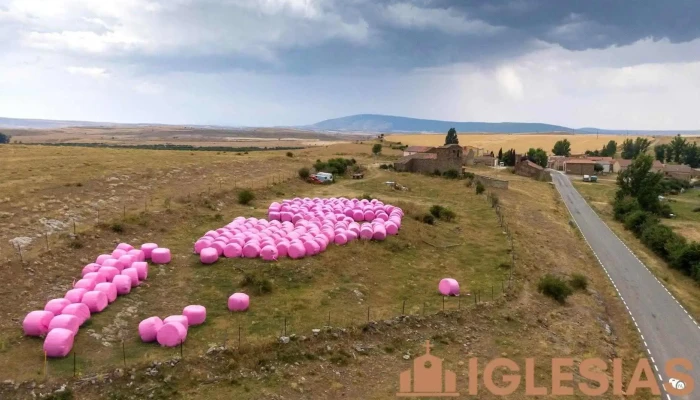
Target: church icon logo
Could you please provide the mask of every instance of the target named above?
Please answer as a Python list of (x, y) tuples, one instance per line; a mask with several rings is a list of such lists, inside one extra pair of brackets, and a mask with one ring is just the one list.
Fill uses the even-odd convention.
[(399, 397), (455, 397), (460, 395), (456, 390), (456, 376), (454, 372), (445, 369), (443, 383), (443, 370), (442, 366), (443, 360), (430, 354), (430, 342), (426, 340), (426, 354), (415, 359), (413, 365), (413, 370), (409, 369), (400, 374), (399, 392), (395, 395)]

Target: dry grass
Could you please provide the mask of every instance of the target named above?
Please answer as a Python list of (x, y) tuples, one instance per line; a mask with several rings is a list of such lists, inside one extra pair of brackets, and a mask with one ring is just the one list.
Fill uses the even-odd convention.
[[(615, 140), (620, 146), (627, 137), (623, 135), (613, 135), (577, 134), (573, 135), (569, 134), (468, 134), (460, 133), (458, 137), (462, 146), (473, 146), (497, 153), (502, 148), (504, 152), (509, 149), (513, 148), (518, 152), (526, 152), (530, 148), (542, 148), (549, 153), (558, 140), (567, 139), (571, 142), (571, 152), (576, 153), (582, 153), (587, 150), (600, 149), (611, 140)], [(416, 134), (412, 135), (387, 135), (387, 140), (398, 142), (409, 145), (435, 146), (444, 145), (445, 134)]]

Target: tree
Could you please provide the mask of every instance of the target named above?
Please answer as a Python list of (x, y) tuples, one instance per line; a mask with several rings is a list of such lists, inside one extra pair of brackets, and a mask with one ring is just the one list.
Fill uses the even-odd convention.
[(597, 163), (594, 166), (594, 171), (598, 173), (603, 171), (603, 166), (601, 164)]
[(686, 147), (687, 145), (686, 139), (682, 138), (679, 133), (676, 137), (674, 137), (669, 146), (673, 149), (673, 162), (680, 163)]
[(585, 155), (590, 156), (599, 156), (601, 155), (599, 150), (593, 150), (595, 151), (587, 150), (585, 151)]
[(450, 128), (447, 134), (445, 141), (445, 145), (454, 144), (459, 144), (457, 133), (455, 129), (456, 128)]
[(0, 144), (9, 144), (11, 139), (11, 136), (0, 132)]
[(667, 146), (668, 145), (663, 144), (662, 145), (658, 145), (654, 147), (655, 157), (655, 159), (663, 163), (665, 159), (665, 154)]
[(662, 194), (663, 190), (661, 183), (663, 176), (661, 173), (650, 172), (653, 162), (653, 158), (649, 155), (642, 154), (635, 159), (626, 170), (619, 174), (617, 180), (617, 184), (619, 188), (616, 194), (616, 200), (619, 201), (627, 196), (634, 197), (639, 205), (643, 210), (658, 214), (661, 212), (661, 205), (658, 196)]
[(503, 157), (503, 153), (502, 148), (500, 148), (498, 154), (498, 160), (501, 161), (502, 161)]
[(374, 155), (378, 155), (382, 150), (382, 145), (377, 143), (378, 144), (374, 144), (372, 148), (372, 151)]
[(634, 146), (634, 158), (642, 154), (645, 154), (648, 150), (651, 144), (651, 142), (646, 138), (641, 138), (639, 137), (635, 139)]
[(570, 147), (570, 143), (567, 138), (556, 142), (552, 150), (553, 154), (557, 156), (570, 156), (571, 152)]
[(548, 159), (547, 154), (544, 150), (540, 148), (535, 149), (531, 147), (528, 151), (527, 158), (531, 161), (545, 168), (547, 167), (547, 163)]
[(622, 145), (621, 157), (624, 159), (630, 159), (634, 158), (634, 142), (630, 139), (625, 139), (625, 140)]
[(614, 157), (617, 151), (617, 145), (616, 141), (612, 140), (611, 139), (605, 147), (604, 146), (605, 154), (600, 154), (603, 156), (610, 157)]
[(674, 157), (674, 153), (673, 148), (667, 145), (666, 146), (665, 157), (667, 163), (672, 162)]
[(700, 167), (700, 149), (695, 142), (690, 145), (686, 146), (685, 151), (683, 158), (684, 158), (684, 163), (688, 165), (692, 168), (696, 168)]

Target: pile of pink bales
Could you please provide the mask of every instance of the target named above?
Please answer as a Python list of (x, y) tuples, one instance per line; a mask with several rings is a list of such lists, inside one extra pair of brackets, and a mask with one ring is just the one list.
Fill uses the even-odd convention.
[(312, 256), (324, 251), (330, 243), (344, 245), (356, 239), (369, 240), (384, 240), (389, 235), (396, 235), (401, 227), (403, 212), (400, 208), (374, 200), (364, 200), (340, 198), (319, 199), (297, 198), (290, 200), (283, 200), (282, 203), (274, 202), (268, 207), (268, 220), (252, 218), (238, 217), (224, 227), (210, 231), (194, 243), (194, 250), (204, 264), (212, 264), (222, 256), (229, 258), (261, 258), (270, 261), (287, 256), (294, 259)]
[(206, 307), (199, 305), (189, 305), (184, 308), (182, 314), (178, 315), (172, 315), (164, 319), (155, 316), (147, 318), (140, 322), (138, 329), (140, 338), (144, 342), (153, 342), (157, 341), (161, 346), (172, 347), (177, 346), (183, 343), (186, 339), (189, 327), (203, 324), (206, 319)]
[(159, 248), (155, 243), (147, 243), (136, 249), (127, 243), (122, 243), (110, 254), (104, 254), (97, 257), (96, 261), (85, 266), (82, 271), (82, 278), (73, 284), (73, 288), (67, 292), (63, 298), (52, 299), (46, 303), (44, 310), (32, 311), (25, 318), (23, 322), (24, 333), (29, 336), (45, 337), (43, 347), (47, 357), (64, 357), (70, 353), (79, 327), (95, 313), (101, 312), (120, 295), (128, 294), (133, 287), (139, 286), (141, 281), (146, 280), (148, 273), (148, 259), (157, 264), (166, 264), (170, 262), (170, 251), (165, 248)]

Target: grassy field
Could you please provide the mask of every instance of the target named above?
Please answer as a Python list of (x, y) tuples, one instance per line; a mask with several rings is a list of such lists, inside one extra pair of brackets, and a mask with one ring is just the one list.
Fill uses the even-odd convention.
[[(191, 178), (152, 188), (152, 194), (173, 196), (172, 204), (106, 216), (99, 226), (88, 225), (79, 235), (80, 246), (71, 246), (76, 239), (57, 240), (47, 252), (38, 246), (24, 264), (12, 253), (4, 256), (0, 332), (0, 375), (18, 381), (37, 380), (54, 389), (68, 381), (76, 398), (160, 398), (253, 399), (278, 396), (286, 398), (393, 398), (399, 372), (409, 368), (412, 357), (422, 354), (424, 340), (432, 340), (435, 353), (457, 374), (460, 387), (466, 386), (466, 358), (510, 357), (522, 364), (526, 357), (622, 358), (631, 364), (644, 355), (637, 334), (607, 279), (577, 232), (568, 224), (568, 215), (553, 185), (489, 169), (473, 169), (477, 173), (494, 175), (510, 181), (509, 190), (496, 190), (514, 243), (516, 265), (512, 289), (505, 297), (502, 292), (512, 256), (506, 236), (487, 200), (460, 181), (379, 170), (374, 165), (396, 158), (398, 151), (374, 158), (370, 154), (371, 144), (345, 144), (299, 151), (291, 158), (272, 152), (246, 155), (183, 155), (178, 152), (93, 149), (59, 149), (66, 152), (54, 156), (38, 147), (12, 147), (8, 177), (15, 171), (25, 183), (3, 180), (12, 194), (4, 209), (19, 216), (16, 227), (24, 229), (21, 199), (49, 195), (61, 199), (111, 194), (120, 197), (129, 187), (104, 188), (107, 175), (146, 181), (137, 165), (164, 177), (176, 169), (189, 172)], [(407, 210), (400, 234), (383, 242), (356, 242), (344, 247), (333, 246), (316, 257), (267, 263), (257, 260), (222, 260), (211, 266), (203, 266), (191, 252), (192, 242), (209, 229), (220, 227), (238, 215), (262, 217), (269, 202), (291, 197), (359, 196), (366, 193)], [(75, 344), (78, 379), (73, 381), (73, 358), (50, 360), (45, 378), (41, 340), (22, 337), (20, 325), (25, 312), (42, 307), (46, 299), (62, 295), (85, 264), (122, 241), (137, 243), (154, 241), (173, 250), (173, 263), (151, 269), (147, 282), (91, 319), (80, 331)], [(135, 330), (145, 316), (178, 314), (188, 303), (208, 306), (208, 320), (203, 326), (191, 328), (179, 362), (180, 350), (139, 343)], [(334, 156), (352, 157), (368, 168), (365, 180), (344, 179), (331, 186), (310, 185), (295, 179), (266, 182), (264, 173), (279, 170), (292, 175), (298, 166)], [(538, 279), (549, 272), (567, 279), (574, 273), (585, 273), (589, 285), (561, 305), (537, 292)], [(427, 225), (414, 219), (436, 203), (456, 211), (457, 220)], [(256, 196), (252, 206), (239, 206), (235, 200), (239, 188), (230, 181), (258, 173), (262, 177), (251, 180)], [(448, 275), (460, 280), (464, 296), (445, 301), (436, 294), (437, 280)], [(252, 293), (252, 308), (244, 314), (230, 314), (226, 308), (226, 297), (237, 290)], [(240, 284), (245, 275), (270, 280), (272, 292), (256, 294)], [(543, 361), (535, 372), (539, 384), (549, 386), (549, 368)], [(288, 333), (300, 338), (285, 346), (275, 343), (286, 327)], [(217, 174), (224, 179), (222, 186), (197, 184)], [(397, 192), (383, 184), (394, 180), (411, 189)], [(333, 328), (316, 336), (310, 330), (330, 324)], [(33, 174), (21, 171), (29, 163), (36, 166)], [(41, 169), (51, 174), (50, 179), (41, 179)], [(511, 398), (525, 398), (522, 389)], [(483, 303), (473, 305), (478, 292)], [(482, 391), (480, 398), (496, 398)], [(399, 318), (405, 303), (406, 318)]]
[[(614, 219), (612, 205), (617, 187), (615, 181), (611, 179), (603, 179), (596, 183), (588, 183), (575, 179), (573, 184), (607, 224), (658, 277), (663, 280), (665, 284), (696, 318), (700, 317), (700, 289), (693, 279), (669, 267), (667, 263), (656, 255), (643, 244), (632, 232), (625, 230), (623, 224)], [(700, 198), (697, 190), (692, 190), (678, 196), (669, 196), (671, 208), (678, 217), (673, 219), (663, 219), (662, 223), (672, 226), (676, 232), (683, 235), (690, 240), (699, 240), (698, 230), (698, 213), (691, 211), (696, 207), (700, 206)]]
[[(560, 140), (567, 139), (571, 142), (571, 153), (582, 153), (587, 150), (593, 150), (600, 149), (611, 140), (615, 140), (620, 145), (627, 137), (623, 135), (613, 135), (555, 134), (468, 134), (460, 133), (458, 137), (462, 146), (473, 146), (497, 153), (502, 148), (504, 152), (509, 149), (513, 148), (518, 152), (526, 152), (530, 148), (541, 148), (550, 153), (555, 143)], [(444, 145), (445, 134), (427, 134), (395, 135), (387, 135), (387, 140), (398, 142), (409, 145), (432, 146)]]

